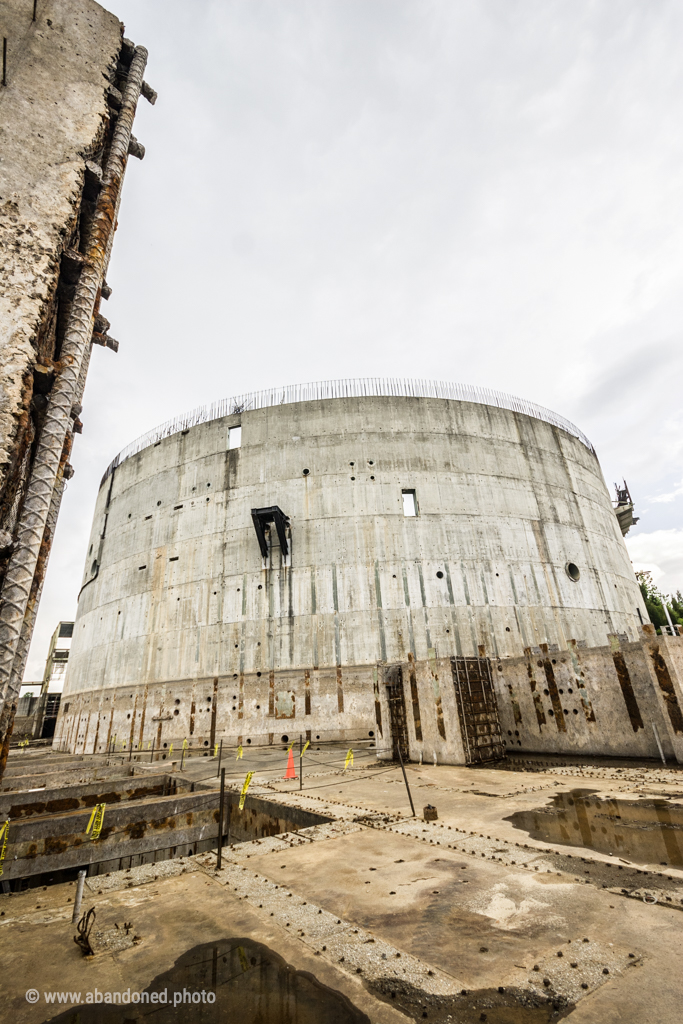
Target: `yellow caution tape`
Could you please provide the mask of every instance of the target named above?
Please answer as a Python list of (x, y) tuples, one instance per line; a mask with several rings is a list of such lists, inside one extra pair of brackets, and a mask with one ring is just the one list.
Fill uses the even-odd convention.
[(296, 741), (295, 739), (290, 745), (287, 751), (288, 755), (292, 749)]
[(187, 738), (183, 740), (182, 749), (185, 750), (186, 750), (188, 746)]
[(219, 755), (218, 754), (219, 745), (217, 742), (214, 747), (214, 752), (213, 756), (215, 757)]
[(99, 838), (102, 828), (104, 814), (106, 806), (106, 803), (97, 803), (92, 811), (88, 825), (86, 829), (86, 834), (90, 834), (92, 829), (91, 839), (96, 840)]
[(350, 748), (347, 754), (345, 762), (344, 771), (349, 767), (349, 763), (353, 767), (353, 752)]
[(306, 742), (306, 743), (302, 750), (301, 755), (302, 757), (305, 752), (310, 745), (310, 740)]
[(172, 755), (173, 749), (173, 744), (171, 743), (169, 750), (169, 756)]
[(246, 797), (247, 792), (249, 788), (254, 772), (249, 772), (246, 776), (241, 792), (239, 804), (239, 808), (240, 812), (243, 809)]
[(8, 840), (10, 820), (9, 817), (0, 828), (0, 839), (1, 843), (0, 850), (0, 877), (3, 873), (3, 863), (5, 858)]
[(249, 965), (246, 956), (245, 952), (242, 946), (237, 946), (241, 966), (243, 974), (249, 970)]
[(99, 837), (102, 829), (104, 815), (106, 806), (106, 803), (97, 804), (97, 813), (96, 813), (92, 829), (92, 834), (91, 838), (96, 841)]
[(243, 757), (243, 748), (241, 744), (240, 744), (237, 751), (236, 760), (238, 759), (242, 759)]

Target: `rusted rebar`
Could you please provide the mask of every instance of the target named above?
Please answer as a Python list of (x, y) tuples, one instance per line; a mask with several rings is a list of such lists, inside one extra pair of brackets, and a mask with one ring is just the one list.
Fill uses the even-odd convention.
[(11, 691), (12, 670), (49, 512), (65, 438), (71, 424), (71, 412), (77, 397), (83, 359), (91, 344), (95, 308), (105, 271), (110, 239), (115, 228), (117, 206), (128, 157), (128, 147), (148, 53), (144, 47), (135, 47), (121, 107), (113, 134), (109, 156), (91, 225), (83, 264), (63, 340), (60, 360), (62, 368), (52, 388), (45, 421), (38, 446), (18, 528), (16, 540), (0, 596), (0, 777), (6, 764), (7, 739), (13, 724)]

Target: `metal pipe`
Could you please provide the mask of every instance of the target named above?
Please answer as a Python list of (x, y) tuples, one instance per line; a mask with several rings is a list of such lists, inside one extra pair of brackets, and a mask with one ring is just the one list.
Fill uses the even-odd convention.
[[(0, 596), (0, 741), (4, 752), (6, 734), (12, 730), (11, 700), (7, 701), (14, 662), (49, 511), (65, 439), (71, 423), (71, 413), (78, 391), (82, 361), (92, 339), (94, 312), (104, 274), (110, 238), (115, 230), (115, 213), (128, 157), (128, 146), (148, 54), (145, 48), (137, 47), (134, 53), (102, 183), (89, 233), (84, 262), (76, 289), (61, 349), (61, 371), (54, 383), (27, 490), (15, 542)], [(0, 779), (6, 763), (6, 756), (0, 755)]]
[(652, 726), (656, 741), (659, 751), (662, 762), (666, 765), (666, 761), (660, 739), (655, 723), (653, 721)]
[(671, 633), (674, 637), (676, 634), (670, 615), (665, 595), (661, 595), (661, 602), (663, 606), (666, 616)]
[(224, 812), (225, 786), (225, 767), (221, 771), (220, 799), (219, 810), (218, 850), (217, 851), (217, 870), (221, 870), (222, 862), (223, 828)]
[(217, 776), (219, 776), (221, 771), (222, 750), (223, 746), (223, 740), (221, 739), (220, 743), (219, 758), (218, 763)]
[(411, 793), (408, 782), (404, 764), (402, 758), (400, 746), (400, 739), (397, 745), (397, 750), (402, 771), (408, 795), (412, 813), (412, 816), (415, 817), (415, 813), (414, 806)]
[(79, 920), (85, 880), (87, 871), (86, 869), (81, 869), (78, 874), (77, 886), (72, 917), (72, 924), (77, 922)]
[(300, 733), (299, 751), (300, 761), (300, 770), (299, 774), (300, 784), (300, 792), (303, 787), (303, 738)]

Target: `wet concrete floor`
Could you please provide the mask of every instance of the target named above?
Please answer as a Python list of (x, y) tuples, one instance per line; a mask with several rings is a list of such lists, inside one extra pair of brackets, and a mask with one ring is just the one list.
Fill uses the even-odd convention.
[[(141, 992), (124, 990), (125, 1004), (104, 1004), (111, 993), (99, 992), (102, 1002), (81, 1004), (78, 1009), (78, 1024), (130, 1024), (134, 1021), (154, 1020), (154, 1024), (179, 1024), (190, 1019), (201, 1024), (315, 1024), (370, 1024), (370, 1019), (343, 994), (323, 984), (308, 972), (296, 970), (272, 949), (248, 937), (238, 937), (196, 946), (181, 955), (170, 970), (159, 975)], [(74, 1008), (50, 1019), (56, 1022), (74, 1022)]]
[[(86, 1024), (87, 1002), (64, 1016), (66, 1007), (45, 1006), (45, 990), (147, 990), (197, 952), (198, 941), (211, 950), (208, 963), (194, 966), (212, 978), (213, 947), (230, 948), (241, 935), (247, 971), (237, 950), (225, 954), (226, 979), (216, 990), (229, 995), (228, 970), (240, 971), (234, 986), (255, 984), (260, 968), (256, 945), (275, 955), (267, 983), (279, 991), (282, 966), (332, 992), (332, 1012), (364, 1013), (373, 1024), (427, 1020), (447, 1024), (524, 1024), (568, 1018), (575, 1024), (661, 1024), (678, 1019), (683, 988), (679, 964), (683, 954), (682, 871), (668, 858), (657, 808), (661, 801), (670, 813), (671, 833), (680, 849), (678, 805), (683, 777), (681, 771), (643, 766), (535, 766), (534, 772), (409, 765), (407, 771), (418, 815), (427, 802), (439, 808), (437, 823), (411, 819), (402, 772), (366, 763), (344, 770), (321, 764), (306, 777), (303, 794), (274, 774), (253, 779), (256, 792), (336, 818), (343, 828), (320, 826), (321, 840), (301, 835), (261, 840), (224, 852), (224, 868), (217, 872), (210, 856), (189, 858), (186, 874), (162, 879), (120, 875), (118, 890), (89, 890), (85, 906), (96, 905), (101, 928), (130, 920), (141, 940), (135, 947), (84, 959), (74, 943), (68, 903), (74, 888), (64, 885), (0, 898), (0, 1004), (15, 1024), (42, 1024), (59, 1016)], [(559, 809), (567, 815), (575, 841), (523, 834), (513, 817), (551, 809), (555, 821)], [(610, 848), (621, 830), (627, 803), (634, 830), (658, 834), (663, 847), (641, 849), (654, 870), (642, 870), (634, 855)], [(203, 1002), (174, 1020), (213, 1020)], [(636, 894), (639, 885), (662, 890), (656, 906)], [(24, 992), (40, 985), (40, 1001), (30, 1006)], [(138, 1008), (129, 1007), (121, 1022), (142, 1019)], [(252, 1020), (240, 1004), (233, 1020)], [(278, 994), (272, 1005), (289, 1006)], [(607, 834), (605, 851), (596, 844)]]
[(641, 864), (657, 864), (665, 866), (683, 867), (683, 805), (662, 798), (629, 800), (601, 796), (597, 789), (577, 788), (552, 795), (547, 805), (536, 809), (518, 811), (504, 819), (533, 838), (554, 844), (562, 844), (601, 852), (610, 856), (619, 855)]

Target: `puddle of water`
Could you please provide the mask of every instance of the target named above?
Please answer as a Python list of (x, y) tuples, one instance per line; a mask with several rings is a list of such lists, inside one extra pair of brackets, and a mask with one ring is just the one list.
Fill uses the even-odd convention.
[[(236, 1024), (370, 1024), (370, 1020), (342, 994), (322, 984), (311, 974), (295, 970), (284, 959), (264, 945), (245, 938), (236, 938), (197, 946), (183, 954), (169, 971), (156, 977), (144, 991), (149, 994), (166, 992), (166, 1004), (146, 1002), (144, 993), (140, 1002), (123, 1005), (89, 1004), (74, 1006), (50, 1020), (50, 1024), (74, 1024), (141, 1024), (149, 1018), (150, 1024)], [(198, 993), (199, 1002), (179, 1002), (174, 993), (182, 995)], [(122, 984), (112, 971), (111, 990)]]
[(569, 792), (554, 794), (546, 807), (527, 811), (519, 811), (505, 819), (534, 838), (553, 843), (581, 847), (609, 854), (620, 855), (637, 863), (648, 864), (665, 864), (678, 867), (683, 866), (683, 806), (660, 799), (641, 799), (636, 802), (597, 797), (595, 789), (574, 789)]
[(497, 989), (479, 989), (455, 996), (439, 996), (431, 995), (405, 982), (384, 978), (369, 984), (370, 990), (380, 998), (394, 1006), (415, 1021), (427, 1020), (432, 1024), (479, 1024), (483, 1019), (489, 1024), (544, 1024), (561, 1020), (575, 1009), (575, 1004), (561, 997), (543, 995), (513, 988), (504, 989), (502, 993)]

